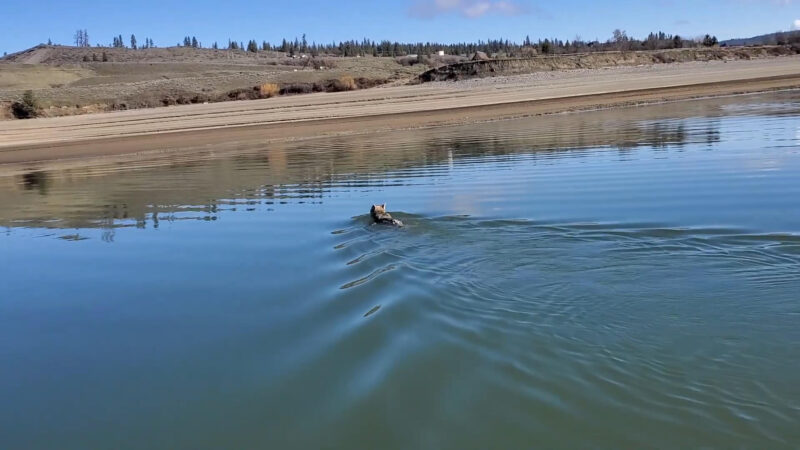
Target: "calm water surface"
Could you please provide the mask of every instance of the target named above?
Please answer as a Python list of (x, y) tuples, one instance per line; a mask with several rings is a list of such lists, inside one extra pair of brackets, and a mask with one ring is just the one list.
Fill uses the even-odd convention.
[[(30, 172), (0, 179), (0, 447), (7, 449), (151, 448), (156, 449), (280, 448), (681, 448), (797, 448), (800, 444), (800, 93), (796, 92), (509, 121), (458, 127), (278, 144), (251, 142), (139, 162), (127, 170), (112, 164), (81, 169)], [(408, 225), (402, 229), (369, 225), (368, 206), (381, 202)]]

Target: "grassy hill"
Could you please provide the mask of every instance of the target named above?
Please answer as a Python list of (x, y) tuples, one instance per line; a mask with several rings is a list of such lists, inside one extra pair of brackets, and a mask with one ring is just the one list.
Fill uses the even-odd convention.
[(392, 58), (291, 57), (279, 52), (251, 52), (180, 47), (142, 49), (52, 46), (41, 45), (0, 59), (0, 109), (7, 109), (10, 103), (19, 99), (25, 90), (33, 90), (46, 115), (62, 115), (116, 109), (139, 108), (173, 104), (255, 98), (262, 95), (258, 88), (267, 83), (275, 84), (282, 94), (368, 87), (399, 80), (412, 79), (426, 68), (400, 64)]
[[(739, 48), (693, 48), (653, 51), (596, 52), (470, 62), (463, 56), (424, 57), (425, 64), (419, 64), (416, 57), (312, 57), (305, 55), (291, 57), (284, 53), (271, 51), (253, 52), (182, 47), (139, 49), (41, 45), (0, 59), (0, 119), (14, 118), (12, 103), (22, 100), (24, 92), (31, 90), (37, 104), (32, 110), (44, 116), (69, 115), (112, 110), (248, 99), (316, 92), (326, 92), (367, 88), (389, 83), (444, 80), (560, 70), (585, 69), (678, 62), (762, 58), (800, 53), (800, 45)], [(424, 77), (419, 76), (433, 67)]]

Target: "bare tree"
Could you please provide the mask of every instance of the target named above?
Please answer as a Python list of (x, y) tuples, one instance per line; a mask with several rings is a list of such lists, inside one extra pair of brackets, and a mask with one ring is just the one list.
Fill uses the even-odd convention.
[(89, 47), (90, 45), (89, 40), (89, 36), (87, 30), (77, 30), (74, 36), (74, 42), (77, 47)]
[(619, 29), (615, 29), (612, 34), (612, 38), (617, 47), (620, 51), (624, 50), (628, 47), (628, 43), (629, 39), (625, 31)]

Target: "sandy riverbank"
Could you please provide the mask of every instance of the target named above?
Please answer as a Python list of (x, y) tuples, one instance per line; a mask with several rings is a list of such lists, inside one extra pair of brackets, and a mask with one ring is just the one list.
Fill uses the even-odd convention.
[(70, 159), (117, 156), (212, 146), (216, 143), (259, 140), (282, 140), (422, 127), (617, 106), (800, 87), (800, 55), (763, 60), (673, 64), (623, 68), (545, 72), (528, 75), (409, 86), (397, 86), (350, 92), (310, 95), (239, 102), (191, 105), (57, 118), (0, 122), (0, 164), (17, 164)]

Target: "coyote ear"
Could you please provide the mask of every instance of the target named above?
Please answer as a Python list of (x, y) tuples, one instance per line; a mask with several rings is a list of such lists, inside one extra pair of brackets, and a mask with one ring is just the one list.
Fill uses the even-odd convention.
[(381, 205), (383, 209), (384, 208), (385, 210), (386, 206), (386, 203), (385, 203)]

